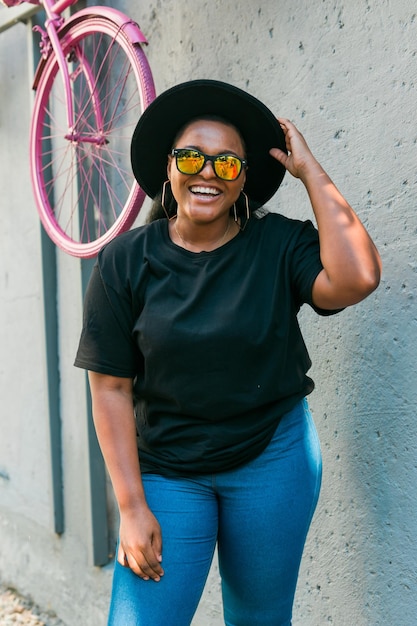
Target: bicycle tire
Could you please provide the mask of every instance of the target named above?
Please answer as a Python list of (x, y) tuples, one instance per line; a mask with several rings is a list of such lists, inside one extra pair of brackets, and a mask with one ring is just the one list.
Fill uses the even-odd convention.
[[(69, 138), (66, 120), (66, 104), (63, 84), (55, 53), (47, 59), (37, 86), (31, 122), (30, 157), (32, 184), (39, 216), (48, 235), (58, 247), (73, 256), (87, 258), (95, 257), (101, 248), (118, 234), (130, 228), (137, 217), (146, 195), (134, 179), (130, 164), (130, 140), (139, 116), (155, 97), (154, 83), (148, 62), (140, 45), (131, 42), (120, 26), (107, 17), (88, 15), (63, 28), (58, 36), (69, 67), (74, 108), (74, 134)], [(100, 145), (91, 142), (91, 138), (100, 136)]]

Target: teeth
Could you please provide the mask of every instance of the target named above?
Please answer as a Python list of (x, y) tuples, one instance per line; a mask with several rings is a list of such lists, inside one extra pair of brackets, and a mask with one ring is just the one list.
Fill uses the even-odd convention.
[(220, 194), (220, 191), (214, 188), (207, 187), (201, 186), (194, 186), (189, 189), (193, 193), (199, 194), (218, 195)]

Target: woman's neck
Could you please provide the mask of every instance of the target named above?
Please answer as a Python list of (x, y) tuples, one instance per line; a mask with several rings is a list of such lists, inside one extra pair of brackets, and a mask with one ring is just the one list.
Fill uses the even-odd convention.
[(212, 251), (220, 247), (229, 241), (237, 235), (239, 231), (238, 226), (231, 216), (227, 216), (227, 220), (219, 220), (215, 223), (205, 225), (195, 224), (178, 216), (170, 222), (169, 227), (171, 240), (177, 245), (192, 252)]

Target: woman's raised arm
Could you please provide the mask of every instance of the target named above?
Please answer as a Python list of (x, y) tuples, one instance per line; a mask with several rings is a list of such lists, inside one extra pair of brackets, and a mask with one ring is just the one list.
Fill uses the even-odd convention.
[(314, 304), (319, 308), (328, 309), (342, 308), (356, 303), (364, 299), (378, 287), (381, 273), (381, 260), (375, 245), (358, 217), (313, 155), (302, 135), (290, 121), (283, 118), (277, 118), (285, 135), (288, 155), (276, 148), (271, 149), (270, 154), (285, 166), (293, 176), (300, 179), (306, 187), (316, 219), (319, 235), (321, 260), (324, 268), (315, 279), (312, 295)]

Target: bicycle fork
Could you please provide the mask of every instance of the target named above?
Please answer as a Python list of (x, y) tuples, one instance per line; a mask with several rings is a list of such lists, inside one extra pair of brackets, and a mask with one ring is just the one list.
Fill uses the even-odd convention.
[[(96, 94), (96, 88), (93, 73), (88, 63), (83, 57), (81, 53), (76, 58), (81, 63), (75, 73), (71, 73), (68, 64), (72, 59), (72, 55), (77, 55), (75, 50), (69, 55), (67, 63), (61, 44), (59, 35), (62, 28), (66, 28), (87, 16), (99, 15), (113, 21), (132, 43), (140, 45), (148, 43), (137, 23), (116, 9), (102, 6), (98, 7), (90, 7), (77, 12), (67, 21), (59, 14), (77, 0), (59, 0), (54, 4), (49, 0), (42, 0), (47, 16), (45, 23), (45, 30), (37, 25), (32, 29), (40, 34), (41, 38), (39, 45), (41, 54), (41, 58), (36, 71), (32, 89), (36, 90), (40, 77), (51, 54), (55, 54), (63, 83), (66, 105), (67, 126), (68, 130), (64, 138), (75, 144), (84, 143), (91, 143), (99, 146), (108, 143), (102, 131), (103, 125), (101, 111)], [(76, 131), (73, 101), (71, 87), (71, 81), (76, 78), (78, 72), (83, 72), (89, 87), (96, 118), (97, 128), (101, 131), (96, 136), (84, 135)]]

